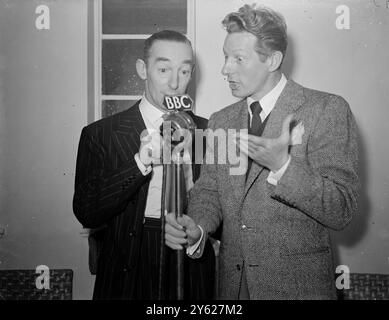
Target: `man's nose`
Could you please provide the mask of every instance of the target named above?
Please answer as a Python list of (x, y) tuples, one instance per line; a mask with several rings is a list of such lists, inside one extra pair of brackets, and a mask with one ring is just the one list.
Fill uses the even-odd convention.
[(174, 90), (176, 90), (178, 88), (179, 84), (179, 79), (178, 72), (173, 72), (171, 75), (170, 79), (169, 80), (169, 87)]
[(222, 75), (226, 76), (227, 75), (230, 73), (231, 73), (231, 65), (229, 61), (227, 60), (226, 60), (223, 66), (221, 71)]

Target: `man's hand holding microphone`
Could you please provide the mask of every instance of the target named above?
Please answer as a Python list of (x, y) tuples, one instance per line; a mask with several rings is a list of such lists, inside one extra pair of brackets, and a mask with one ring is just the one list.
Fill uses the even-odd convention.
[(199, 241), (202, 234), (200, 227), (187, 215), (184, 215), (176, 218), (174, 213), (168, 213), (165, 217), (165, 244), (172, 249), (176, 250), (180, 250), (186, 248), (195, 244)]

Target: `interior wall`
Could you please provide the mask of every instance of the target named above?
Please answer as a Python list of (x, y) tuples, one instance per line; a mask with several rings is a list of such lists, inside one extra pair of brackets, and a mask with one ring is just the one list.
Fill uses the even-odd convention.
[[(0, 240), (0, 269), (33, 269), (42, 264), (55, 268), (69, 268), (74, 270), (74, 299), (90, 299), (93, 288), (93, 279), (87, 268), (87, 240), (80, 235), (81, 227), (74, 217), (71, 206), (77, 145), (81, 128), (87, 123), (88, 82), (87, 77), (88, 56), (87, 45), (87, 0), (0, 0), (0, 227), (6, 232)], [(384, 1), (346, 0), (342, 1), (300, 0), (261, 1), (284, 14), (289, 28), (290, 43), (284, 68), (287, 76), (306, 86), (342, 95), (349, 102), (361, 131), (363, 193), (361, 198), (359, 214), (344, 232), (334, 234), (335, 245), (338, 249), (339, 263), (347, 264), (353, 272), (388, 273), (389, 221), (387, 214), (389, 207), (389, 154), (385, 139), (389, 134), (388, 120), (389, 83), (387, 68), (389, 13)], [(196, 0), (195, 39), (198, 62), (196, 109), (198, 114), (206, 117), (234, 101), (229, 89), (220, 72), (223, 61), (222, 47), (225, 34), (220, 23), (226, 13), (237, 9), (247, 1), (229, 0)], [(337, 30), (335, 26), (336, 7), (342, 4), (349, 5), (351, 16), (351, 30)], [(43, 4), (50, 8), (50, 30), (36, 30), (36, 7)]]
[[(39, 265), (46, 265), (50, 268), (68, 268), (74, 270), (73, 295), (74, 299), (91, 299), (93, 286), (93, 277), (89, 274), (87, 260), (88, 256), (87, 241), (80, 233), (82, 228), (73, 215), (72, 204), (75, 164), (78, 141), (81, 129), (87, 122), (87, 1), (71, 0), (64, 1), (60, 0), (20, 0), (14, 1), (0, 0), (0, 162), (0, 198), (1, 202), (0, 225), (5, 228), (5, 234), (0, 240), (0, 269), (34, 269)], [(34, 12), (39, 5), (46, 5), (50, 11), (50, 30), (37, 30), (35, 22), (39, 15)]]
[[(288, 26), (289, 44), (283, 68), (286, 75), (304, 86), (341, 95), (348, 101), (355, 116), (360, 130), (362, 191), (359, 212), (350, 225), (342, 232), (333, 232), (333, 240), (338, 263), (347, 265), (352, 272), (389, 273), (389, 165), (389, 151), (386, 140), (389, 135), (389, 127), (386, 122), (389, 117), (389, 81), (387, 64), (389, 48), (389, 10), (386, 1), (344, 0), (264, 0), (259, 2), (283, 13)], [(227, 13), (235, 11), (245, 3), (253, 4), (253, 1), (229, 0), (196, 1), (196, 26), (197, 82), (196, 111), (200, 115), (208, 117), (214, 112), (237, 100), (231, 96), (228, 84), (220, 73), (224, 60), (222, 46), (226, 34), (220, 23)], [(335, 13), (339, 5), (346, 5), (350, 11), (350, 29), (338, 30), (335, 22), (340, 13)]]

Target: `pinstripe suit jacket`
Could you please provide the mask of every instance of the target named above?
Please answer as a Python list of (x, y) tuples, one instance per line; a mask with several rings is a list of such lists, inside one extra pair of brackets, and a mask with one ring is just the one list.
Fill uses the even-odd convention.
[[(139, 151), (140, 143), (140, 134), (146, 128), (139, 109), (139, 100), (133, 107), (107, 118), (95, 122), (83, 128), (79, 144), (76, 169), (75, 190), (73, 201), (73, 209), (77, 218), (84, 227), (91, 228), (98, 228), (107, 224), (104, 236), (102, 250), (99, 258), (94, 293), (94, 298), (101, 299), (130, 299), (136, 297), (134, 290), (134, 277), (138, 262), (141, 235), (143, 228), (143, 221), (147, 195), (151, 175), (143, 176), (134, 159), (134, 155)], [(191, 114), (198, 127), (206, 127), (207, 120)], [(195, 180), (199, 175), (200, 165), (193, 165), (193, 176)], [(212, 269), (213, 261), (207, 262), (203, 261), (201, 267), (205, 265), (206, 271)]]
[[(237, 299), (239, 291), (242, 271), (245, 267), (250, 299), (335, 299), (333, 260), (328, 229), (340, 230), (348, 224), (356, 210), (359, 184), (357, 172), (358, 153), (357, 142), (357, 127), (347, 102), (338, 96), (305, 88), (289, 79), (269, 117), (263, 136), (269, 138), (279, 137), (283, 121), (288, 114), (294, 113), (296, 120), (303, 123), (305, 130), (301, 144), (292, 146), (290, 151), (291, 162), (276, 187), (267, 182), (269, 170), (254, 162), (246, 182), (245, 175), (230, 175), (231, 164), (203, 165), (201, 175), (191, 192), (189, 213), (205, 230), (205, 234), (213, 232), (222, 220), (223, 226), (220, 254), (219, 298), (224, 299)], [(240, 101), (212, 115), (209, 121), (209, 128), (236, 129), (247, 128), (248, 111), (245, 101)]]

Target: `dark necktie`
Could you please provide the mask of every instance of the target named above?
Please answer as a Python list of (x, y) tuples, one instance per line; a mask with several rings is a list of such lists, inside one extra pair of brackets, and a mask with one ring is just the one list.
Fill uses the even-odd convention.
[(256, 102), (251, 103), (250, 108), (252, 112), (252, 117), (251, 126), (249, 126), (249, 128), (248, 133), (254, 135), (260, 135), (261, 132), (260, 132), (262, 125), (262, 121), (260, 115), (262, 108), (259, 102), (258, 101), (254, 101)]
[[(250, 104), (250, 108), (252, 112), (252, 116), (251, 125), (250, 127), (250, 117), (248, 117), (248, 122), (249, 120), (248, 127), (248, 133), (252, 135), (260, 136), (262, 133), (264, 127), (261, 119), (260, 114), (262, 110), (262, 108), (259, 102), (257, 101), (254, 102)], [(252, 164), (252, 160), (249, 156), (248, 161), (248, 167), (246, 173), (246, 180), (247, 178)]]

